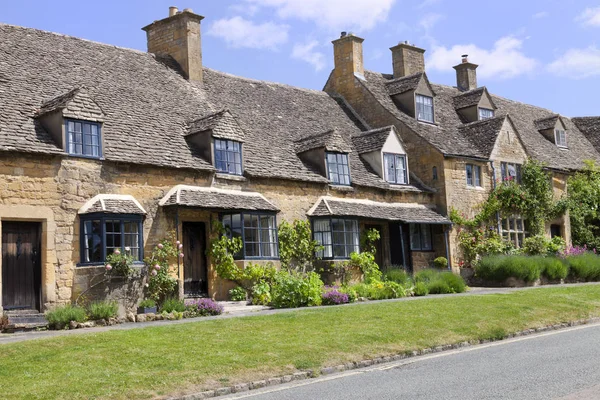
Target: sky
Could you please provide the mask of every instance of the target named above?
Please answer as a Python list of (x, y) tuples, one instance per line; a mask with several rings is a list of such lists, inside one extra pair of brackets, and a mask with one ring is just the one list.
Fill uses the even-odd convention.
[(426, 72), (431, 82), (455, 86), (457, 80), (452, 66), (458, 64), (462, 54), (468, 54), (470, 62), (478, 64), (478, 83), (497, 95), (547, 108), (566, 116), (600, 115), (600, 39), (600, 1), (580, 0), (506, 0), (502, 1), (440, 0), (186, 0), (114, 0), (92, 1), (70, 0), (22, 0), (5, 2), (0, 9), (0, 22), (51, 31), (127, 48), (146, 51), (146, 37), (141, 28), (168, 15), (168, 7), (189, 8), (206, 18), (201, 22), (204, 66), (237, 75), (321, 90), (333, 66), (333, 53), (331, 41), (339, 37), (341, 31), (351, 32), (363, 38), (365, 69), (391, 74), (392, 66), (390, 47), (406, 40), (426, 50)]

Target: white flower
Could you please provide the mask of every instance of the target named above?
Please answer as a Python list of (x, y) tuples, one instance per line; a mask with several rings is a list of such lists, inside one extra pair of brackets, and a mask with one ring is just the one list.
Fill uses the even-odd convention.
[(128, 252), (130, 251), (130, 247), (125, 247), (125, 251)]

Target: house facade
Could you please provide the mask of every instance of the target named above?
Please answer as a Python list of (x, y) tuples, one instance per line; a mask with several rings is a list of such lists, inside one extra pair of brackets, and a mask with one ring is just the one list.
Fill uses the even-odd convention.
[(428, 267), (436, 256), (448, 257), (451, 225), (436, 204), (436, 191), (416, 176), (408, 148), (394, 124), (371, 128), (341, 99), (322, 92), (233, 76), (203, 67), (201, 46), (201, 17), (190, 10), (169, 9), (169, 16), (144, 27), (148, 41), (147, 53), (32, 29), (0, 24), (0, 46), (3, 56), (0, 65), (0, 151), (1, 309), (30, 308), (42, 311), (53, 305), (97, 297), (126, 298), (128, 292), (142, 293), (143, 279), (130, 284), (94, 285), (105, 270), (105, 258), (117, 249), (131, 253), (142, 271), (142, 261), (171, 231), (183, 244), (183, 256), (175, 266), (181, 296), (207, 296), (226, 300), (231, 285), (217, 277), (207, 252), (218, 221), (244, 242), (238, 263), (278, 263), (277, 227), (283, 220), (310, 219), (316, 239), (324, 245), (322, 257), (328, 262), (347, 259), (351, 252), (360, 250), (360, 235), (365, 229), (376, 228), (381, 234), (377, 261), (383, 266), (395, 264), (417, 269)]

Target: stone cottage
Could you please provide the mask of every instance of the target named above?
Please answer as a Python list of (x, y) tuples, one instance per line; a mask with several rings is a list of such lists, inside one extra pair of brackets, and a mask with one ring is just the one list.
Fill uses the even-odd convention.
[[(147, 35), (148, 53), (22, 27), (0, 24), (0, 153), (1, 309), (25, 308), (43, 310), (52, 304), (73, 302), (104, 269), (106, 256), (117, 249), (131, 251), (139, 266), (157, 243), (173, 230), (184, 245), (184, 257), (176, 267), (181, 295), (226, 298), (230, 286), (217, 277), (206, 253), (216, 220), (221, 222), (244, 241), (239, 263), (278, 261), (277, 225), (282, 221), (311, 218), (315, 238), (324, 245), (324, 260), (344, 259), (359, 248), (359, 236), (365, 228), (378, 228), (381, 233), (378, 256), (380, 265), (403, 265), (414, 269), (427, 267), (436, 256), (448, 256), (450, 228), (438, 182), (448, 174), (440, 162), (437, 182), (423, 172), (423, 161), (435, 165), (436, 149), (417, 151), (397, 119), (375, 124), (363, 109), (348, 106), (352, 98), (233, 76), (204, 67), (201, 46), (201, 15), (171, 7), (168, 16), (143, 28)], [(385, 77), (379, 76), (376, 84), (384, 89)], [(513, 129), (508, 117), (502, 129)]]
[[(568, 118), (545, 109), (495, 96), (484, 86), (478, 86), (476, 70), (478, 66), (470, 62), (466, 54), (456, 66), (456, 87), (431, 83), (427, 77), (424, 56), (425, 50), (407, 42), (401, 43), (391, 48), (393, 74), (387, 74), (365, 70), (363, 62), (363, 38), (343, 32), (340, 38), (333, 41), (335, 67), (325, 86), (325, 90), (359, 115), (367, 130), (393, 125), (399, 134), (408, 158), (408, 167), (426, 186), (435, 189), (434, 199), (439, 211), (446, 215), (452, 207), (472, 217), (497, 183), (506, 179), (520, 179), (520, 167), (528, 157), (541, 161), (551, 173), (555, 197), (560, 198), (566, 191), (566, 179), (573, 171), (582, 168), (585, 160), (600, 160), (598, 141), (598, 118)], [(519, 215), (499, 217), (498, 228), (503, 237), (513, 241), (518, 247), (526, 235), (526, 225)], [(560, 236), (570, 243), (570, 218), (566, 215), (546, 225), (547, 236)], [(457, 233), (454, 229), (450, 236), (449, 248), (455, 265), (457, 261)]]

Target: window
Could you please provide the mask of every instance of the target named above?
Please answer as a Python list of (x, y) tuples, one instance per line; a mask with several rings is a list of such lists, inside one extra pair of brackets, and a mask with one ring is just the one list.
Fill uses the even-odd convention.
[(431, 225), (425, 224), (410, 224), (410, 238), (411, 250), (416, 251), (432, 251), (432, 244)]
[(73, 120), (66, 120), (67, 150), (69, 154), (73, 155), (97, 158), (101, 157), (101, 150), (100, 137), (101, 133), (100, 124), (92, 122)]
[(438, 179), (438, 175), (437, 168), (438, 167), (434, 166), (432, 168), (432, 178), (433, 180), (437, 180)]
[(483, 120), (491, 118), (495, 117), (494, 116), (494, 110), (483, 108), (479, 108), (479, 120)]
[(340, 153), (326, 153), (326, 160), (327, 164), (328, 178), (333, 184), (344, 185), (350, 185), (350, 174), (348, 160), (348, 154)]
[(406, 159), (404, 155), (394, 154), (384, 154), (384, 158), (385, 180), (390, 183), (401, 184), (407, 184)]
[(501, 171), (502, 181), (515, 181), (519, 183), (521, 182), (521, 164), (502, 162), (501, 165)]
[(277, 227), (275, 215), (270, 214), (250, 213), (238, 213), (234, 214), (226, 214), (221, 216), (223, 225), (227, 229), (229, 237), (238, 237), (242, 239), (243, 247), (240, 253), (235, 255), (238, 258), (244, 259), (249, 258), (278, 258), (278, 250)]
[(417, 120), (422, 121), (433, 123), (434, 121), (433, 98), (428, 96), (425, 96), (417, 94), (416, 96), (417, 114)]
[(113, 253), (118, 248), (122, 253), (129, 251), (135, 261), (139, 261), (143, 260), (142, 216), (132, 215), (95, 214), (90, 214), (81, 217), (81, 264), (95, 264), (102, 263), (106, 260), (106, 256)]
[(567, 147), (566, 133), (564, 130), (556, 129), (555, 132), (555, 142), (557, 146), (562, 147)]
[(474, 187), (482, 187), (481, 180), (481, 166), (470, 164), (466, 164), (466, 174), (467, 186)]
[(228, 140), (215, 139), (215, 166), (218, 171), (230, 174), (242, 175), (242, 146), (240, 142)]
[(525, 230), (525, 224), (523, 219), (519, 216), (512, 216), (507, 218), (502, 218), (501, 223), (502, 237), (506, 240), (512, 241), (517, 248), (521, 247), (524, 239), (527, 235), (527, 232)]
[(345, 219), (332, 219), (318, 219), (313, 221), (313, 239), (324, 247), (323, 251), (319, 252), (317, 255), (325, 259), (330, 258), (349, 258), (352, 252), (359, 252), (359, 226), (357, 220)]

